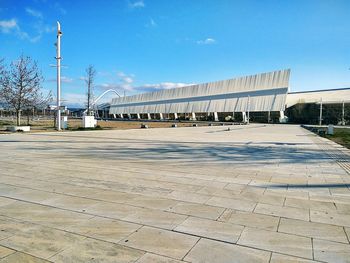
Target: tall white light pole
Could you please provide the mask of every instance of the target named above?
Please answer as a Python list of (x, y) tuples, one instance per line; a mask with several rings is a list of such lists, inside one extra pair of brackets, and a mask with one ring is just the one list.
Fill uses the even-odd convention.
[(57, 119), (56, 124), (56, 128), (59, 132), (61, 129), (61, 108), (60, 110), (61, 102), (61, 63), (60, 44), (60, 39), (62, 34), (60, 24), (57, 20), (57, 41), (56, 45), (57, 53), (56, 57), (57, 63), (57, 115), (56, 113)]

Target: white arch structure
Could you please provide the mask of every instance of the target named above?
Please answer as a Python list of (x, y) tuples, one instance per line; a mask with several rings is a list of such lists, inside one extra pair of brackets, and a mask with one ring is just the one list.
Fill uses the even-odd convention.
[(107, 90), (104, 92), (99, 96), (97, 98), (93, 103), (92, 106), (95, 106), (98, 101), (105, 95), (110, 92), (116, 93), (115, 94), (119, 97), (121, 97), (116, 90), (112, 89), (108, 89), (110, 90)]

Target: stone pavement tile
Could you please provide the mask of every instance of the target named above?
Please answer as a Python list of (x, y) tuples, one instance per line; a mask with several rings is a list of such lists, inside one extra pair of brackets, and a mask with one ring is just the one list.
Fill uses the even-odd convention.
[(177, 260), (167, 257), (157, 255), (148, 253), (147, 253), (141, 257), (136, 263), (180, 263), (185, 261), (181, 261)]
[(169, 231), (144, 226), (128, 237), (120, 242), (120, 244), (126, 245), (126, 246), (165, 256), (181, 260), (188, 252), (200, 238)]
[(175, 200), (149, 196), (148, 196), (139, 195), (131, 199), (126, 200), (125, 203), (128, 204), (145, 208), (157, 209), (162, 210), (166, 210), (176, 205), (180, 201), (175, 201)]
[(275, 253), (272, 253), (272, 257), (271, 258), (270, 263), (312, 263), (317, 261), (309, 260), (305, 259), (296, 257), (283, 255)]
[(70, 225), (79, 224), (82, 220), (86, 220), (92, 217), (91, 215), (86, 215), (79, 213), (64, 210), (45, 206), (37, 204), (29, 203), (19, 201), (17, 202), (6, 206), (0, 207), (0, 215), (4, 215), (18, 219), (40, 224), (53, 227), (64, 229)]
[(79, 212), (86, 212), (88, 207), (98, 204), (98, 201), (86, 198), (81, 197), (77, 197), (59, 194), (57, 194), (56, 197), (51, 199), (45, 200), (39, 203), (59, 208), (71, 210)]
[(127, 221), (156, 227), (163, 228), (171, 230), (173, 229), (184, 221), (187, 217), (186, 215), (182, 215), (163, 211), (151, 209), (141, 209), (135, 213), (131, 213), (128, 217), (122, 218)]
[(180, 225), (175, 228), (174, 231), (195, 235), (212, 239), (215, 239), (232, 243), (236, 243), (238, 239), (244, 228), (245, 227), (228, 223), (220, 222), (212, 220), (197, 218), (193, 217), (189, 217)]
[(54, 193), (51, 193), (43, 191), (38, 190), (30, 189), (23, 188), (21, 191), (17, 191), (10, 193), (6, 194), (7, 197), (9, 197), (25, 201), (34, 202), (40, 202), (44, 200), (52, 198), (56, 196)]
[(310, 219), (312, 222), (316, 222), (330, 224), (342, 226), (350, 227), (350, 215), (346, 214), (339, 214), (335, 212), (328, 212), (316, 211), (310, 210)]
[(17, 201), (17, 200), (12, 199), (10, 198), (0, 197), (0, 206), (3, 206), (11, 204)]
[(314, 254), (315, 260), (326, 261), (324, 262), (341, 263), (350, 262), (350, 246), (349, 244), (345, 244), (334, 242), (322, 240), (315, 239), (313, 240), (313, 244)]
[(16, 252), (0, 260), (1, 263), (48, 263), (52, 261), (48, 261), (25, 253), (20, 252)]
[(144, 252), (117, 244), (87, 238), (84, 240), (73, 245), (59, 253), (50, 258), (53, 262), (60, 262), (64, 263), (69, 262), (79, 263), (92, 262), (98, 262), (125, 263), (134, 262), (142, 256)]
[(259, 203), (256, 207), (254, 211), (256, 213), (271, 215), (282, 217), (297, 219), (303, 220), (305, 221), (309, 221), (309, 210), (298, 208), (286, 207), (263, 204)]
[(11, 218), (0, 216), (0, 240), (7, 238), (13, 235), (19, 231), (24, 225), (25, 224), (17, 220)]
[(337, 212), (343, 214), (350, 214), (350, 204), (337, 203), (335, 204), (336, 206)]
[(209, 185), (210, 186), (205, 186), (203, 187), (198, 191), (196, 193), (208, 195), (213, 195), (218, 192), (224, 189), (221, 186), (220, 188), (211, 186)]
[(1, 246), (0, 247), (0, 259), (1, 259), (15, 252), (14, 250)]
[(194, 247), (183, 260), (195, 263), (244, 263), (265, 262), (269, 262), (271, 252), (264, 251), (240, 246), (206, 239), (202, 238)]
[(29, 253), (34, 256), (42, 258), (47, 259), (60, 251), (65, 248), (70, 246), (86, 238), (76, 235), (72, 234), (62, 231), (44, 227), (43, 226), (23, 224), (19, 230), (14, 235), (0, 241), (1, 246), (2, 245), (22, 252)]
[(251, 191), (243, 191), (239, 196), (239, 198), (243, 198), (244, 199), (253, 201), (257, 203), (262, 203), (274, 205), (278, 205), (282, 206), (284, 202), (285, 198), (286, 197), (281, 196), (265, 194), (258, 194)]
[(310, 209), (320, 211), (335, 211), (336, 209), (334, 203), (330, 202), (325, 202), (309, 200), (292, 198), (287, 197), (285, 202), (285, 206), (292, 207), (307, 209)]
[(280, 232), (292, 234), (299, 235), (307, 237), (322, 239), (344, 243), (348, 243), (348, 241), (345, 233), (343, 227), (320, 223), (309, 222), (300, 220), (289, 219), (281, 218), (280, 224), (278, 230)]
[(176, 191), (177, 190), (173, 191), (169, 194), (168, 193), (167, 198), (169, 198), (181, 201), (189, 202), (200, 203), (202, 204), (209, 200), (211, 196), (210, 195), (194, 193), (190, 192)]
[(275, 232), (258, 229), (250, 228), (246, 227), (243, 231), (239, 239), (238, 244), (244, 245), (255, 248), (269, 250), (273, 252), (277, 252), (289, 255), (302, 257), (312, 259), (312, 248), (311, 239), (309, 238), (293, 235)]
[(222, 213), (225, 209), (225, 208), (215, 206), (211, 206), (202, 204), (183, 202), (179, 202), (174, 206), (169, 208), (167, 211), (176, 213), (181, 214), (194, 216), (199, 217), (216, 220)]
[(90, 206), (86, 208), (86, 212), (90, 214), (117, 219), (121, 219), (126, 217), (143, 209), (141, 208), (124, 204), (112, 203), (107, 202), (103, 201), (97, 201), (99, 202), (95, 205)]
[[(67, 194), (80, 197), (86, 197), (90, 198), (95, 194), (98, 192), (103, 191), (103, 190), (98, 189), (79, 186), (68, 184), (58, 184), (58, 183), (52, 185), (51, 188), (53, 192)], [(46, 186), (49, 188), (51, 186)], [(50, 181), (49, 184), (52, 184)]]
[(254, 227), (268, 230), (273, 231), (277, 231), (277, 229), (279, 221), (279, 217), (259, 214), (250, 212), (246, 212), (229, 209), (227, 209), (220, 217), (218, 220), (221, 221), (235, 224), (242, 225), (250, 227)]
[(270, 188), (266, 190), (264, 194), (275, 195), (279, 196), (295, 198), (309, 200), (309, 196), (308, 192), (296, 191), (287, 191), (286, 189), (282, 189)]
[(77, 233), (83, 235), (99, 239), (106, 241), (118, 243), (122, 239), (134, 232), (142, 226), (139, 225), (118, 220), (99, 217), (95, 217), (91, 219), (84, 221), (80, 224), (73, 226), (68, 229), (69, 232)]
[(99, 191), (94, 194), (93, 193), (90, 197), (95, 199), (102, 200), (110, 202), (123, 203), (128, 200), (132, 200), (134, 198), (138, 196), (139, 195), (128, 193), (114, 191), (110, 191), (106, 190), (104, 191)]
[(211, 197), (206, 203), (206, 204), (216, 206), (234, 209), (244, 211), (253, 211), (254, 207), (255, 207), (256, 203), (252, 201), (239, 199), (228, 198), (216, 197)]

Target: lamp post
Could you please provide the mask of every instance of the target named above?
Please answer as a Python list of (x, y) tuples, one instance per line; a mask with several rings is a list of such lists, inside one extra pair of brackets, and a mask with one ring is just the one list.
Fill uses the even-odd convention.
[(323, 125), (322, 124), (322, 112), (323, 108), (322, 97), (320, 100), (320, 109), (319, 122), (319, 126)]
[(62, 34), (60, 24), (57, 20), (57, 38), (56, 47), (57, 55), (56, 53), (57, 67), (57, 113), (56, 115), (57, 119), (56, 124), (56, 128), (59, 132), (61, 129), (61, 108), (60, 110), (61, 102), (61, 64), (60, 45), (60, 39)]

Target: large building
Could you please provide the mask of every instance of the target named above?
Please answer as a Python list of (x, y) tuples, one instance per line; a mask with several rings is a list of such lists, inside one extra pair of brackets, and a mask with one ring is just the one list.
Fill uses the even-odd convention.
[(296, 104), (315, 103), (331, 104), (335, 104), (350, 103), (350, 88), (342, 88), (340, 89), (315, 90), (314, 91), (292, 92), (288, 93), (286, 104), (287, 108), (291, 107)]
[(238, 112), (242, 113), (243, 121), (247, 121), (247, 113), (252, 112), (280, 112), (282, 119), (286, 103), (286, 99), (289, 87), (289, 83), (290, 69), (283, 70), (243, 77), (208, 83), (193, 85), (184, 87), (158, 91), (130, 96), (115, 98), (112, 100), (109, 113), (114, 115), (135, 114), (139, 119), (141, 114), (147, 114), (149, 119), (152, 114), (159, 114), (159, 118), (162, 119), (164, 114), (172, 114), (175, 120), (180, 113), (191, 114), (194, 120), (197, 113), (213, 113), (216, 121), (219, 112), (229, 112), (233, 113)]

